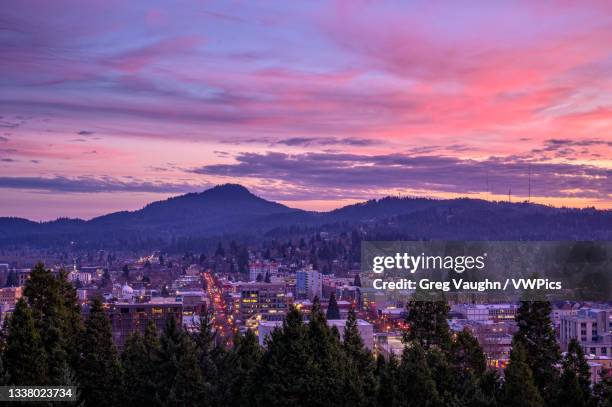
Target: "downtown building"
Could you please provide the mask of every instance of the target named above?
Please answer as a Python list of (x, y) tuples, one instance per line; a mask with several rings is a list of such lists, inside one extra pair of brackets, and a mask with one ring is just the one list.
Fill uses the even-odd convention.
[(560, 342), (563, 350), (567, 350), (569, 342), (575, 338), (580, 344), (586, 355), (605, 356), (612, 356), (612, 311), (609, 309), (581, 309), (574, 315), (568, 315), (562, 316), (560, 320), (559, 333)]
[(296, 271), (295, 293), (296, 299), (303, 300), (305, 299), (312, 300), (316, 297), (322, 298), (323, 277), (321, 273), (311, 268), (303, 270)]
[(279, 283), (264, 283), (253, 282), (241, 284), (237, 287), (236, 294), (239, 294), (238, 314), (241, 320), (244, 321), (253, 318), (269, 321), (282, 321), (287, 313), (289, 307), (293, 302), (293, 296), (286, 292), (285, 284)]
[[(158, 333), (162, 331), (167, 321), (170, 317), (174, 317), (178, 325), (183, 325), (183, 304), (181, 300), (173, 297), (168, 298), (160, 297), (152, 297), (150, 301), (141, 303), (135, 302), (127, 302), (105, 303), (104, 306), (106, 312), (109, 317), (111, 325), (112, 336), (116, 346), (121, 350), (130, 334), (137, 332), (144, 333), (149, 321), (153, 321)], [(87, 319), (88, 311), (88, 307), (84, 306), (84, 315)]]

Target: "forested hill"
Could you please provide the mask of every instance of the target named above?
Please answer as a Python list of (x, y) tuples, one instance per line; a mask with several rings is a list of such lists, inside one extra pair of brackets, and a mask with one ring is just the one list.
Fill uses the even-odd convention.
[(210, 239), (225, 236), (240, 236), (252, 238), (263, 236), (285, 237), (309, 231), (347, 232), (355, 228), (368, 231), (372, 237), (392, 239), (547, 240), (612, 240), (612, 210), (554, 208), (535, 204), (498, 202), (469, 199), (435, 200), (431, 199), (389, 197), (348, 206), (327, 212), (312, 212), (295, 209), (257, 197), (241, 185), (226, 184), (198, 193), (192, 193), (152, 203), (139, 210), (118, 212), (85, 221), (78, 219), (60, 219), (49, 222), (35, 222), (19, 218), (0, 218), (0, 243), (3, 247), (28, 245), (40, 247), (62, 246), (74, 241), (91, 246), (112, 246), (129, 247), (133, 245), (158, 247), (180, 239)]

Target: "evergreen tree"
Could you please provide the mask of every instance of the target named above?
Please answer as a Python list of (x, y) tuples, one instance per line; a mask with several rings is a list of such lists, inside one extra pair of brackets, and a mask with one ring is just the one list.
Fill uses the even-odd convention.
[(4, 359), (3, 357), (0, 357), (0, 386), (4, 386), (9, 384), (9, 381), (10, 377), (8, 372), (5, 366)]
[(521, 343), (527, 355), (526, 359), (533, 373), (534, 380), (542, 396), (547, 400), (552, 400), (556, 397), (559, 374), (557, 366), (561, 358), (560, 349), (550, 320), (551, 304), (547, 301), (522, 301), (516, 316), (518, 330), (513, 340)]
[(399, 383), (399, 368), (395, 357), (391, 356), (387, 362), (383, 356), (379, 355), (377, 361), (376, 371), (379, 385), (378, 385), (376, 401), (378, 406), (395, 407), (399, 399), (403, 397), (402, 390), (398, 387)]
[(452, 343), (451, 347), (452, 363), (458, 369), (459, 373), (467, 375), (473, 375), (480, 378), (485, 372), (486, 368), (486, 358), (481, 347), (475, 337), (466, 329), (465, 329), (456, 335), (455, 339)]
[(322, 311), (319, 299), (315, 296), (310, 316), (310, 321), (307, 327), (307, 333), (308, 347), (315, 361), (314, 365), (315, 369), (309, 377), (313, 391), (310, 395), (310, 405), (315, 406), (326, 406), (330, 403), (337, 405), (343, 403), (343, 397), (342, 390), (345, 384), (344, 377), (346, 363), (337, 334), (333, 336), (332, 331), (328, 326), (326, 318)]
[(151, 374), (157, 368), (154, 364), (149, 351), (141, 334), (137, 331), (128, 338), (125, 344), (121, 359), (122, 365), (124, 372), (124, 400), (127, 406), (154, 406), (157, 402), (157, 393), (155, 383)]
[(606, 369), (604, 369), (601, 373), (600, 381), (593, 388), (594, 398), (593, 405), (597, 407), (612, 407), (612, 372)]
[(38, 263), (30, 273), (30, 277), (27, 282), (24, 289), (24, 295), (28, 300), (36, 326), (42, 341), (46, 356), (47, 372), (45, 376), (46, 381), (39, 385), (50, 384), (58, 385), (64, 370), (68, 364), (68, 352), (69, 348), (67, 345), (68, 331), (64, 301), (61, 294), (60, 281), (52, 275), (50, 271), (45, 269), (43, 263)]
[(17, 385), (40, 385), (47, 382), (47, 376), (46, 355), (41, 338), (34, 321), (31, 310), (22, 297), (17, 303), (8, 323), (5, 349), (3, 362), (8, 378), (10, 384)]
[(565, 407), (587, 407), (592, 405), (590, 374), (589, 366), (584, 356), (583, 350), (576, 339), (572, 339), (569, 344), (567, 352), (563, 360), (563, 371), (560, 381), (560, 392), (557, 405)]
[(236, 352), (232, 349), (228, 349), (222, 340), (212, 349), (211, 358), (217, 372), (212, 382), (214, 390), (214, 402), (216, 406), (225, 406), (233, 404), (235, 394), (233, 390), (234, 386), (234, 382), (237, 374), (237, 366), (238, 362)]
[(179, 344), (182, 338), (183, 334), (174, 317), (170, 316), (167, 320), (159, 340), (158, 365), (159, 373), (156, 381), (159, 395), (164, 402), (171, 390), (178, 370), (178, 362), (180, 357), (179, 352)]
[(67, 274), (64, 270), (60, 271), (57, 277), (53, 276), (51, 272), (45, 269), (43, 263), (38, 263), (31, 272), (24, 289), (24, 293), (32, 310), (32, 314), (41, 337), (45, 351), (48, 371), (46, 375), (47, 384), (61, 385), (66, 367), (75, 370), (78, 360), (78, 340), (83, 328), (80, 307), (77, 300), (76, 290), (67, 279)]
[(527, 362), (527, 353), (522, 342), (514, 340), (509, 362), (505, 372), (505, 380), (503, 388), (502, 401), (501, 405), (504, 407), (543, 407), (544, 403), (537, 387), (535, 384), (533, 374)]
[(127, 264), (124, 264), (123, 268), (122, 269), (122, 275), (124, 279), (128, 282), (130, 281), (130, 272), (129, 268)]
[(375, 404), (376, 392), (376, 381), (374, 360), (370, 351), (366, 349), (358, 329), (356, 315), (354, 309), (350, 309), (344, 331), (342, 347), (347, 356), (347, 362), (349, 365), (347, 371), (347, 384), (351, 393), (359, 396), (352, 405), (357, 405), (369, 406)]
[(156, 363), (155, 357), (156, 358), (160, 348), (159, 339), (155, 323), (153, 320), (149, 320), (145, 328), (145, 332), (143, 340), (144, 345), (149, 359)]
[(213, 325), (212, 319), (212, 315), (204, 304), (200, 314), (198, 332), (194, 339), (198, 359), (198, 363), (202, 372), (205, 381), (210, 382), (215, 382), (217, 375), (217, 369), (212, 357), (212, 353), (214, 348), (216, 336), (212, 329)]
[(452, 391), (457, 398), (465, 405), (474, 406), (489, 405), (495, 398), (495, 394), (491, 392), (490, 386), (491, 382), (484, 382), (486, 370), (486, 358), (481, 347), (475, 337), (466, 329), (457, 334), (452, 342), (450, 356), (450, 361), (453, 378), (454, 389)]
[(361, 274), (357, 273), (354, 278), (354, 280), (353, 285), (357, 287), (362, 287), (361, 278), (360, 280), (360, 275)]
[(112, 337), (110, 322), (100, 301), (96, 298), (91, 305), (88, 318), (80, 342), (81, 359), (77, 373), (82, 390), (82, 396), (87, 406), (98, 406), (117, 405), (121, 397), (120, 391), (122, 375), (120, 363)]
[(211, 406), (211, 394), (209, 386), (205, 386), (201, 371), (199, 367), (194, 345), (189, 335), (183, 334), (180, 337), (177, 349), (178, 350), (176, 375), (167, 399), (166, 405), (171, 406)]
[(402, 394), (399, 399), (397, 405), (403, 407), (424, 407), (443, 406), (426, 359), (425, 351), (418, 342), (414, 342), (404, 348), (398, 374), (398, 386)]
[(218, 244), (217, 248), (215, 252), (215, 256), (221, 257), (225, 257), (225, 251), (221, 242), (218, 242)]
[(237, 407), (249, 404), (253, 398), (254, 392), (254, 375), (262, 357), (262, 350), (259, 344), (257, 336), (251, 330), (247, 330), (244, 335), (238, 335), (234, 342), (235, 346), (234, 348), (237, 359), (237, 363), (233, 388), (232, 405)]
[(336, 299), (334, 292), (330, 296), (327, 310), (326, 314), (326, 318), (329, 320), (336, 320), (340, 319), (340, 312)]
[(463, 388), (460, 379), (457, 375), (457, 371), (454, 367), (451, 362), (449, 353), (443, 351), (437, 347), (433, 347), (424, 353), (431, 376), (434, 381), (439, 398), (443, 401), (445, 405), (462, 405), (467, 403), (465, 399), (470, 393), (469, 389)]
[(255, 377), (255, 404), (262, 407), (273, 406), (308, 406), (310, 397), (314, 390), (311, 382), (311, 378), (314, 371), (314, 359), (307, 338), (307, 332), (303, 322), (303, 316), (297, 308), (291, 308), (288, 313), (280, 329), (275, 329), (267, 339), (265, 351)]
[(77, 291), (73, 285), (68, 281), (66, 272), (62, 269), (59, 274), (59, 289), (62, 300), (62, 317), (64, 324), (62, 324), (63, 329), (64, 343), (66, 347), (66, 352), (68, 356), (68, 364), (73, 372), (78, 367), (79, 353), (79, 338), (82, 334), (84, 328), (80, 305), (78, 301)]
[(172, 314), (168, 319), (160, 338), (159, 357), (159, 373), (157, 383), (161, 401), (166, 405), (209, 405), (210, 401), (207, 396), (194, 345), (191, 339), (178, 324)]
[(485, 371), (480, 382), (481, 398), (481, 402), (475, 405), (486, 407), (493, 407), (498, 406), (498, 402), (502, 397), (502, 382), (500, 379), (498, 372), (492, 369), (489, 369)]
[(447, 322), (449, 307), (446, 301), (434, 300), (423, 300), (414, 298), (408, 302), (408, 313), (406, 320), (410, 328), (404, 338), (406, 343), (416, 342), (426, 351), (434, 347), (447, 352), (450, 348), (451, 340), (450, 329)]

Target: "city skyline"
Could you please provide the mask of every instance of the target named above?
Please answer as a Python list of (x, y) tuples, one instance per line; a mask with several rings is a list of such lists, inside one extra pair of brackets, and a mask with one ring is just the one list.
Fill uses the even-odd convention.
[(300, 209), (325, 210), (376, 197), (399, 194), (443, 198), (460, 197), (525, 200), (558, 206), (612, 208), (612, 139), (609, 135), (612, 128), (612, 11), (606, 2), (562, 3), (488, 2), (435, 5), (424, 3), (315, 2), (286, 4), (201, 2), (186, 1), (171, 7), (155, 2), (62, 2), (44, 3), (21, 1), (8, 4), (0, 13), (0, 87), (0, 190), (3, 196), (2, 215), (47, 220), (62, 216), (89, 218), (118, 210), (137, 209), (149, 202), (230, 182), (243, 184), (260, 196)]

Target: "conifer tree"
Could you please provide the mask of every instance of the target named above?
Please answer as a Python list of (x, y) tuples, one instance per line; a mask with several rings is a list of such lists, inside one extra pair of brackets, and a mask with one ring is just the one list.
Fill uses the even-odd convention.
[(249, 404), (253, 398), (255, 392), (254, 388), (255, 372), (261, 360), (262, 354), (262, 350), (255, 334), (249, 329), (242, 335), (236, 335), (234, 342), (234, 351), (236, 359), (232, 383), (231, 396), (231, 405), (237, 407)]
[(83, 320), (81, 312), (81, 307), (79, 304), (75, 287), (68, 281), (66, 272), (62, 269), (59, 274), (59, 286), (60, 296), (63, 300), (62, 305), (62, 316), (64, 324), (62, 324), (63, 330), (64, 342), (68, 356), (68, 364), (73, 371), (77, 368), (79, 355), (78, 350), (78, 341), (84, 329)]
[(40, 385), (46, 383), (46, 375), (47, 371), (46, 360), (46, 355), (41, 338), (34, 321), (31, 310), (22, 297), (17, 303), (7, 326), (7, 333), (3, 364), (7, 374), (9, 383), (15, 385)]
[(348, 384), (354, 388), (353, 393), (360, 395), (359, 399), (353, 404), (367, 406), (375, 404), (376, 390), (375, 366), (374, 360), (370, 351), (366, 349), (358, 329), (355, 311), (351, 308), (349, 312), (344, 331), (342, 347), (347, 356), (347, 361), (352, 369), (347, 370), (347, 373), (353, 373), (347, 377)]
[(561, 359), (560, 349), (550, 320), (551, 304), (547, 301), (542, 300), (538, 301), (522, 301), (516, 316), (518, 330), (513, 340), (521, 343), (527, 355), (526, 359), (533, 373), (534, 380), (542, 396), (547, 400), (552, 400), (556, 397), (559, 374), (557, 366)]
[(256, 385), (255, 401), (257, 406), (307, 406), (313, 389), (311, 378), (314, 371), (314, 358), (309, 346), (306, 329), (301, 312), (296, 308), (290, 308), (281, 328), (275, 329), (267, 339), (265, 351), (255, 377)]
[(325, 406), (331, 403), (336, 405), (342, 403), (343, 399), (342, 390), (345, 384), (344, 377), (346, 360), (342, 352), (340, 342), (337, 335), (332, 334), (332, 330), (328, 327), (326, 318), (322, 311), (319, 299), (315, 296), (310, 316), (310, 321), (307, 327), (307, 337), (309, 344), (308, 346), (314, 360), (315, 371), (311, 373), (310, 379), (313, 391), (310, 395), (310, 404), (314, 406)]
[(116, 405), (120, 400), (121, 392), (117, 391), (121, 386), (122, 373), (117, 351), (112, 338), (110, 322), (99, 299), (95, 299), (91, 305), (88, 318), (85, 324), (85, 328), (80, 341), (80, 349), (81, 357), (77, 373), (82, 392), (82, 397), (87, 406), (99, 406)]
[(199, 368), (194, 345), (189, 335), (184, 334), (180, 336), (177, 351), (178, 349), (176, 374), (165, 405), (178, 407), (183, 406), (212, 406), (211, 394), (206, 387)]
[(475, 337), (466, 329), (465, 329), (456, 335), (455, 339), (452, 343), (451, 348), (452, 362), (461, 374), (466, 374), (473, 375), (480, 378), (484, 373), (486, 369), (486, 358), (481, 347)]
[(212, 357), (212, 353), (214, 348), (216, 336), (212, 329), (213, 327), (212, 316), (206, 306), (204, 305), (200, 313), (197, 336), (196, 334), (194, 338), (199, 365), (203, 375), (204, 380), (208, 382), (215, 382), (217, 375), (217, 369)]
[(10, 377), (5, 367), (4, 358), (0, 356), (0, 386), (8, 385), (9, 383), (9, 379)]
[(143, 341), (149, 363), (156, 364), (158, 361), (160, 349), (160, 345), (156, 327), (154, 320), (149, 320), (145, 329)]
[(210, 405), (210, 401), (206, 392), (194, 345), (190, 337), (178, 324), (172, 314), (168, 319), (160, 338), (159, 357), (158, 367), (159, 371), (157, 383), (160, 400), (166, 405), (174, 405), (178, 406), (185, 405)]
[(330, 296), (327, 310), (326, 314), (326, 318), (329, 320), (336, 320), (340, 319), (340, 312), (336, 299), (334, 292)]
[(67, 274), (62, 270), (56, 278), (50, 271), (45, 269), (43, 263), (38, 263), (31, 272), (24, 289), (24, 293), (32, 310), (32, 314), (43, 343), (47, 362), (46, 384), (61, 385), (64, 370), (68, 367), (72, 370), (76, 369), (78, 360), (78, 341), (83, 327), (80, 307), (77, 301), (76, 292), (71, 283), (67, 281)]
[(603, 369), (600, 375), (600, 382), (593, 386), (593, 390), (594, 396), (593, 405), (597, 407), (612, 407), (612, 372), (609, 371), (611, 370)]
[(174, 317), (170, 316), (167, 320), (159, 340), (158, 365), (159, 373), (156, 382), (159, 394), (163, 401), (169, 394), (172, 388), (178, 369), (178, 362), (180, 357), (179, 352), (179, 344), (182, 338), (183, 334)]
[(354, 280), (353, 285), (357, 287), (361, 287), (362, 285), (359, 273), (357, 273), (354, 278)]
[(399, 370), (396, 358), (392, 355), (388, 361), (380, 354), (377, 359), (376, 371), (378, 380), (378, 385), (376, 401), (378, 406), (387, 406), (392, 407), (397, 405), (397, 401), (403, 396), (401, 389), (398, 388), (399, 382), (398, 378)]
[(402, 394), (399, 398), (397, 405), (403, 407), (441, 407), (442, 403), (426, 359), (425, 351), (418, 342), (413, 342), (406, 346), (403, 353), (398, 376), (398, 386)]
[(558, 400), (558, 405), (564, 407), (587, 407), (592, 405), (591, 387), (590, 378), (590, 370), (582, 349), (580, 345), (576, 339), (572, 339), (569, 344), (567, 352), (563, 360), (563, 369), (560, 381), (560, 392)]
[(484, 383), (486, 368), (486, 358), (481, 347), (475, 337), (467, 329), (458, 333), (455, 337), (451, 346), (450, 361), (453, 374), (455, 388), (452, 391), (463, 404), (470, 405), (479, 405), (486, 404), (485, 401), (491, 399), (490, 395), (485, 394), (490, 390), (483, 388), (483, 384), (488, 387), (489, 383)]
[(439, 398), (447, 405), (461, 404), (465, 404), (465, 393), (466, 389), (462, 387), (461, 382), (454, 367), (451, 362), (449, 353), (443, 351), (436, 346), (431, 348), (425, 352), (425, 356), (430, 373), (434, 381)]
[(416, 342), (426, 351), (434, 347), (446, 352), (450, 349), (451, 340), (450, 329), (447, 322), (449, 307), (447, 303), (438, 299), (432, 300), (413, 298), (408, 304), (408, 313), (406, 320), (410, 328), (404, 338), (405, 342)]
[(156, 366), (152, 360), (142, 335), (137, 331), (128, 338), (125, 344), (121, 359), (124, 375), (124, 398), (126, 405), (136, 406), (143, 405), (154, 406), (157, 401), (157, 390), (151, 372), (155, 372)]
[(40, 384), (50, 384), (59, 385), (62, 374), (68, 363), (68, 346), (67, 342), (68, 334), (64, 301), (61, 295), (60, 284), (59, 280), (52, 275), (50, 271), (45, 269), (43, 263), (38, 263), (32, 270), (24, 289), (24, 295), (27, 299), (31, 309), (35, 324), (41, 338), (46, 357), (46, 365), (48, 370), (45, 375), (45, 382)]
[(213, 347), (211, 354), (211, 358), (217, 372), (212, 381), (214, 392), (214, 401), (217, 406), (224, 406), (232, 404), (234, 399), (233, 388), (233, 384), (237, 371), (237, 357), (234, 349), (227, 348), (222, 340), (217, 345)]
[(505, 372), (505, 381), (504, 381), (501, 407), (544, 407), (544, 402), (534, 381), (533, 374), (527, 362), (527, 353), (522, 342), (514, 340), (509, 362)]

